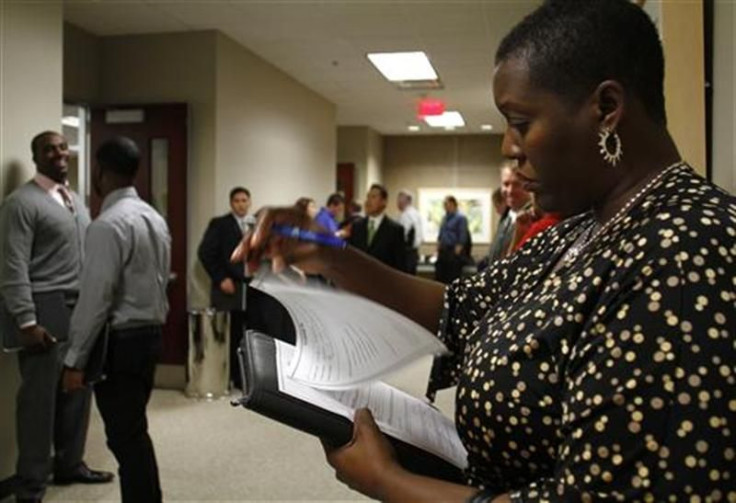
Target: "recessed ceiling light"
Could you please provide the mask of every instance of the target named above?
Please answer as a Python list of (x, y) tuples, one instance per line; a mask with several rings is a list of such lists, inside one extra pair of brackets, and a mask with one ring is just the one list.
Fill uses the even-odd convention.
[(415, 52), (372, 53), (366, 55), (372, 64), (383, 74), (386, 79), (393, 82), (402, 81), (408, 81), (437, 80), (438, 76), (424, 52), (419, 51)]
[(464, 120), (461, 114), (457, 111), (445, 111), (442, 115), (425, 117), (425, 121), (429, 126), (434, 127), (452, 128), (465, 126)]
[(493, 130), (493, 126), (489, 124), (485, 124), (481, 125), (481, 130), (487, 131), (491, 131)]
[(409, 127), (408, 125), (408, 130), (414, 132), (420, 131), (420, 127), (416, 125), (410, 125)]

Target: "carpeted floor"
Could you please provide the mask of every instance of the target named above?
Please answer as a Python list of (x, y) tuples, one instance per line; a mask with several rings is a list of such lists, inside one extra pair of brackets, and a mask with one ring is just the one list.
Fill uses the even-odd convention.
[[(156, 447), (165, 502), (358, 501), (366, 499), (339, 483), (325, 460), (320, 444), (316, 439), (239, 407), (233, 408), (227, 400), (209, 402), (190, 400), (179, 391), (155, 390), (149, 409), (150, 431)], [(119, 491), (117, 483), (98, 486), (84, 486), (50, 487), (44, 502), (119, 502)], [(105, 446), (101, 421), (95, 408), (88, 436), (87, 463), (94, 468), (116, 471), (115, 460)], [(431, 361), (426, 358), (386, 380), (417, 397), (423, 395)], [(452, 416), (453, 391), (445, 391), (438, 399), (439, 409)]]

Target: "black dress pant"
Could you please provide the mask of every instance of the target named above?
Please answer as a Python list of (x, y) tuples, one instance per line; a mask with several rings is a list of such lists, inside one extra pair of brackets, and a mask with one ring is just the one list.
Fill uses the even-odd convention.
[(237, 351), (240, 346), (243, 336), (245, 328), (246, 312), (241, 310), (232, 310), (230, 313), (230, 343), (229, 347), (230, 355), (230, 380), (234, 388), (242, 389), (242, 380), (240, 370), (240, 366)]
[(104, 422), (108, 446), (118, 461), (122, 503), (157, 503), (163, 501), (154, 449), (148, 430), (146, 408), (152, 391), (155, 366), (161, 352), (161, 329), (158, 325), (140, 328), (111, 332), (105, 373), (108, 377), (94, 386), (96, 402)]
[(439, 250), (437, 260), (435, 264), (435, 279), (440, 282), (448, 284), (461, 276), (464, 263), (462, 257), (454, 252), (454, 247), (446, 247)]
[(407, 268), (406, 270), (409, 274), (416, 275), (418, 264), (419, 254), (417, 248), (408, 248), (406, 253), (407, 261)]

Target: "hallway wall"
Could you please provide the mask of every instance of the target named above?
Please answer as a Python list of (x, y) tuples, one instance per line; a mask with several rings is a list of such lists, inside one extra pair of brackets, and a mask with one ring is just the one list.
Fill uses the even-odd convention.
[[(29, 145), (32, 137), (43, 130), (61, 130), (62, 90), (62, 7), (60, 3), (0, 2), (0, 201), (18, 186), (26, 181), (35, 173)], [(15, 354), (0, 353), (0, 480), (13, 474), (16, 456), (15, 435), (15, 395), (18, 384), (17, 360)]]

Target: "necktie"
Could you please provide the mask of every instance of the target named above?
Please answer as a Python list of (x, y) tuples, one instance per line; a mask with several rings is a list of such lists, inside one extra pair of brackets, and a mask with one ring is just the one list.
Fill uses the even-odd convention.
[(375, 222), (374, 220), (369, 218), (368, 221), (368, 228), (367, 241), (369, 246), (370, 246), (374, 237), (375, 233)]
[(239, 222), (242, 234), (245, 234), (247, 229), (247, 225), (245, 219), (240, 219)]
[(57, 189), (61, 196), (64, 202), (65, 207), (72, 213), (75, 213), (75, 209), (72, 201), (71, 196), (67, 188), (60, 184)]

